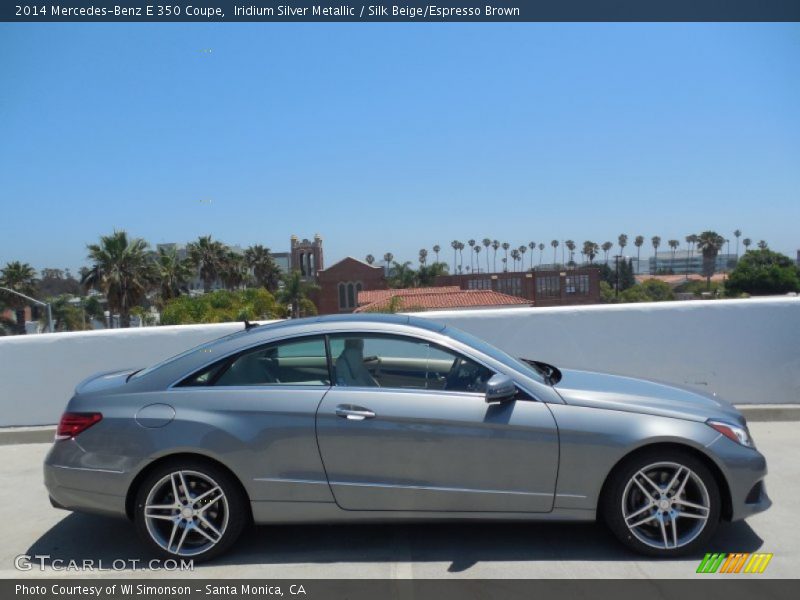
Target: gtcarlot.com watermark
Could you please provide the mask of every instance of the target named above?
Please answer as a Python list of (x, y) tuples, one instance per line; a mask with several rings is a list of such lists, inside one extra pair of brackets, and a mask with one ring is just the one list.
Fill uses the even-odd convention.
[(193, 560), (157, 559), (148, 560), (134, 559), (115, 559), (111, 560), (95, 559), (68, 560), (55, 558), (49, 555), (41, 554), (34, 555), (19, 555), (14, 558), (14, 567), (20, 571), (40, 570), (83, 572), (140, 570), (155, 571), (194, 571)]

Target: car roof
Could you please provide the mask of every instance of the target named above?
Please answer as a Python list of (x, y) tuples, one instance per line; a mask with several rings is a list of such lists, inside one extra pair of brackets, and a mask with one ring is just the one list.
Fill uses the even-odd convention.
[(320, 324), (331, 324), (344, 323), (354, 326), (369, 324), (406, 325), (440, 333), (447, 326), (434, 320), (416, 317), (408, 315), (379, 313), (373, 314), (347, 314), (339, 314), (307, 317), (282, 321), (262, 326), (271, 331), (281, 328), (302, 328), (309, 325)]

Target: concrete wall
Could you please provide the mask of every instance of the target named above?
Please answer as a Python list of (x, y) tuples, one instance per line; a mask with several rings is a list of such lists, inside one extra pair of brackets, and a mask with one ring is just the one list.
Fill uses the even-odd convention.
[[(436, 312), (419, 314), (451, 324), (480, 336), (515, 355), (539, 359), (563, 367), (582, 368), (655, 379), (716, 393), (738, 404), (800, 403), (800, 298), (781, 298), (490, 310)], [(51, 424), (56, 422), (76, 383), (95, 372), (120, 368), (146, 366), (198, 344), (242, 328), (241, 323), (213, 325), (178, 326), (22, 336), (0, 338), (0, 426)]]

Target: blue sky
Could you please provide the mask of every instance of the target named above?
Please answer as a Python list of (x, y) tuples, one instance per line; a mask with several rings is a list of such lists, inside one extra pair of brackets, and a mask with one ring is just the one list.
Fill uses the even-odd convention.
[(289, 235), (324, 236), (328, 265), (342, 256), (391, 253), (415, 262), (419, 248), (440, 244), (447, 260), (450, 240), (489, 237), (517, 245), (554, 239), (616, 241), (618, 233), (680, 239), (710, 227), (731, 238), (734, 229), (792, 255), (800, 246), (800, 26), (793, 24), (217, 24), (213, 25), (1, 24), (0, 41), (0, 263), (19, 259), (40, 267), (77, 267), (85, 263), (85, 245), (117, 227), (153, 242), (188, 241), (206, 233), (232, 244), (264, 243), (276, 251), (287, 249)]

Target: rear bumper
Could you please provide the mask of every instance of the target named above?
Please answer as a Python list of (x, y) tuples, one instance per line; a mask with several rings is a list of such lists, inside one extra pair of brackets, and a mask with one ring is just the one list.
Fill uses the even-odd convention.
[(50, 497), (50, 502), (54, 507), (69, 510), (115, 516), (126, 516), (125, 504), (127, 491), (132, 477), (125, 471), (95, 466), (87, 459), (87, 454), (72, 440), (55, 442), (47, 456), (43, 467), (44, 483)]

